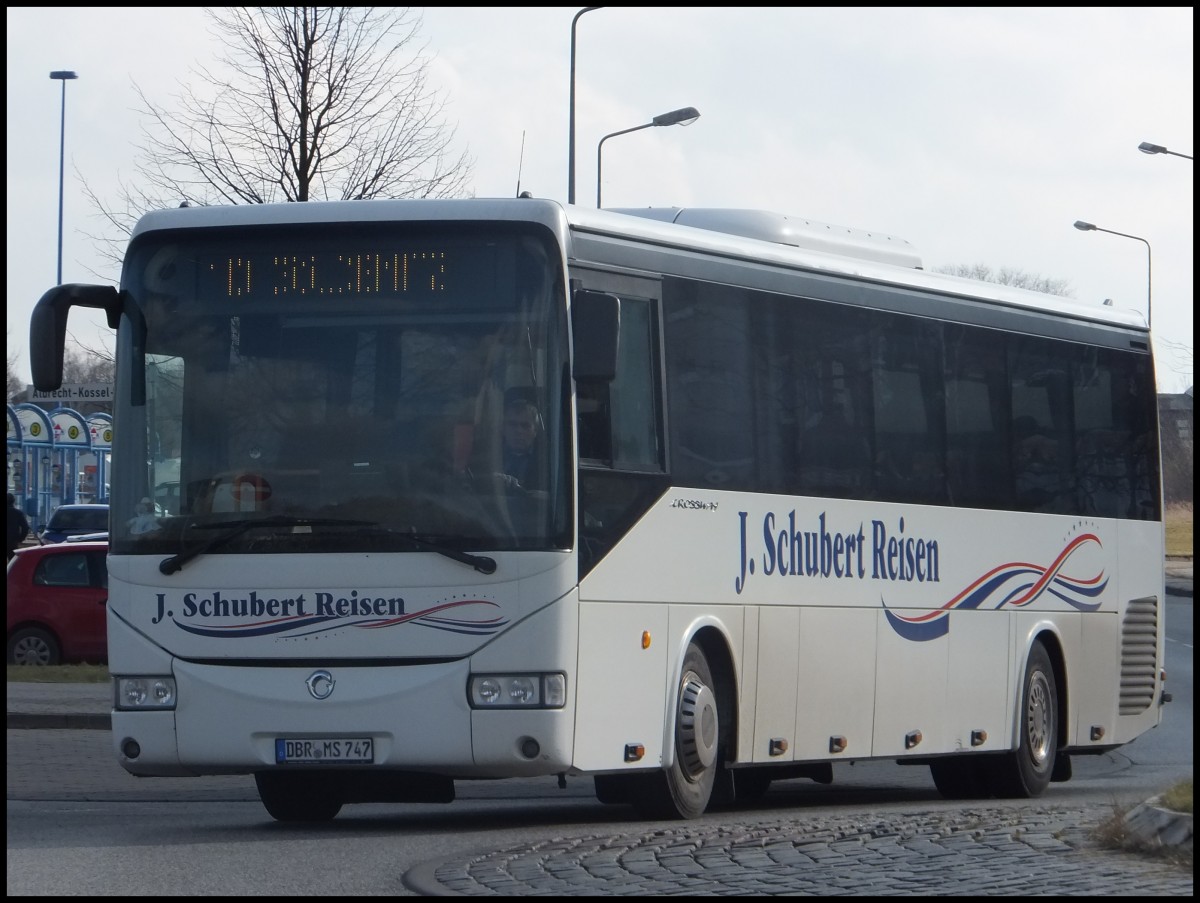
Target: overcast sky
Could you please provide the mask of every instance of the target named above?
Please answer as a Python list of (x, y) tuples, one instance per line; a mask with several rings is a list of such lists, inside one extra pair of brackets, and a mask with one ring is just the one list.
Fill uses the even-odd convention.
[[(910, 241), (929, 268), (960, 264), (1005, 267), (1065, 282), (1076, 300), (1147, 311), (1148, 251), (1141, 241), (1071, 228), (1076, 219), (1147, 240), (1152, 247), (1153, 315), (1161, 391), (1181, 391), (1192, 383), (1193, 163), (1180, 157), (1139, 153), (1143, 140), (1193, 154), (1193, 8), (612, 8), (581, 15), (576, 28), (576, 203), (595, 205), (597, 144), (601, 138), (682, 106), (696, 106), (702, 117), (692, 126), (644, 129), (604, 142), (603, 206), (755, 207), (898, 236)], [(66, 84), (63, 282), (118, 281), (88, 237), (102, 229), (81, 187), (116, 202), (119, 180), (131, 180), (140, 123), (133, 84), (166, 104), (197, 65), (211, 63), (218, 49), (201, 8), (7, 8), (8, 85), (8, 336), (21, 378), (29, 380), (27, 337), (31, 307), (56, 280), (61, 82), (49, 80), (50, 70), (73, 69), (80, 78)], [(426, 8), (420, 33), (457, 145), (475, 158), (473, 191), (479, 197), (514, 196), (518, 189), (566, 202), (571, 22), (580, 8)], [(100, 317), (73, 312), (72, 335), (93, 346), (109, 335)], [(1173, 354), (1167, 342), (1187, 346), (1187, 355)]]

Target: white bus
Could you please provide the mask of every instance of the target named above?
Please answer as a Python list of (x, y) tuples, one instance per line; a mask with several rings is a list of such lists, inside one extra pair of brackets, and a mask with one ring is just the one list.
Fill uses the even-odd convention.
[[(132, 234), (119, 287), (64, 285), (43, 296), (30, 324), (34, 381), (44, 391), (58, 386), (69, 307), (103, 308), (117, 335), (108, 621), (115, 757), (135, 776), (254, 774), (265, 807), (276, 820), (331, 820), (348, 802), (452, 801), (458, 779), (589, 776), (601, 802), (632, 804), (643, 817), (697, 817), (713, 803), (755, 799), (779, 778), (833, 779), (833, 764), (871, 759), (925, 765), (946, 797), (1033, 796), (1069, 776), (1071, 757), (1113, 750), (1158, 724), (1163, 700), (1163, 533), (1154, 370), (1147, 325), (1132, 313), (923, 271), (911, 247), (894, 238), (750, 210), (588, 210), (534, 198), (341, 202), (178, 209), (146, 214)], [(515, 477), (505, 452), (516, 432), (533, 441), (532, 470)], [(173, 495), (150, 525), (134, 515), (166, 485)]]

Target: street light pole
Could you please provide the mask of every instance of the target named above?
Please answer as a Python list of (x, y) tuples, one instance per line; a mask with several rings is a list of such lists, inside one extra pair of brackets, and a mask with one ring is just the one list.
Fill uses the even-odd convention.
[(1141, 152), (1152, 155), (1157, 154), (1165, 154), (1177, 156), (1189, 160), (1193, 160), (1192, 156), (1168, 150), (1166, 147), (1148, 142), (1143, 142), (1137, 147)]
[(62, 248), (64, 175), (65, 159), (65, 89), (67, 80), (73, 80), (79, 78), (74, 71), (64, 70), (50, 71), (49, 78), (62, 81), (60, 127), (60, 167), (58, 215), (57, 254), (57, 284), (62, 285)]
[(568, 193), (567, 200), (569, 204), (574, 204), (575, 200), (575, 59), (576, 37), (576, 23), (583, 14), (602, 7), (588, 7), (580, 9), (573, 18), (571, 26), (570, 55), (569, 114), (568, 167)]
[(1142, 242), (1147, 248), (1147, 326), (1149, 329), (1151, 322), (1152, 296), (1152, 268), (1151, 245), (1145, 238), (1099, 227), (1091, 223), (1083, 221), (1076, 221), (1073, 226), (1080, 231), (1098, 231), (1123, 237)]
[(609, 138), (651, 127), (657, 127), (675, 125), (689, 125), (700, 118), (700, 113), (693, 107), (686, 107), (656, 116), (648, 123), (607, 134), (600, 139), (597, 150), (597, 210), (601, 207), (602, 150), (604, 142)]

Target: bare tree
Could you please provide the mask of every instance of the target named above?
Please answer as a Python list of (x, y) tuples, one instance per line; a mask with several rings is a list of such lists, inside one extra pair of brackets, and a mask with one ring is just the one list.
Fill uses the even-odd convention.
[(428, 60), (415, 44), (422, 19), (411, 8), (331, 7), (235, 7), (207, 11), (217, 38), (226, 51), (217, 68), (199, 67), (195, 86), (184, 87), (176, 110), (158, 106), (134, 85), (149, 122), (135, 167), (140, 187), (122, 186), (120, 207), (108, 205), (84, 188), (105, 223), (121, 232), (118, 239), (91, 236), (107, 248), (106, 256), (117, 261), (136, 218), (150, 209), (188, 205), (264, 203), (280, 201), (462, 196), (474, 163), (465, 151), (457, 157), (450, 152), (455, 130), (443, 120), (444, 104), (428, 84)]
[(24, 398), (25, 384), (17, 375), (16, 368), (19, 358), (19, 352), (13, 348), (11, 337), (11, 327), (8, 331), (7, 372), (7, 399), (9, 404), (13, 404)]
[(1051, 278), (1003, 267), (997, 272), (987, 265), (981, 264), (968, 265), (957, 264), (933, 268), (935, 272), (957, 276), (1067, 297), (1073, 297), (1074, 291), (1067, 280)]
[(1172, 372), (1179, 376), (1187, 389), (1192, 386), (1193, 372), (1193, 347), (1189, 344), (1168, 339), (1159, 335), (1156, 339), (1159, 346), (1168, 352), (1172, 360)]
[(63, 372), (63, 382), (68, 384), (113, 383), (115, 374), (115, 365), (111, 356), (101, 354), (92, 349), (80, 347), (67, 347), (64, 353)]

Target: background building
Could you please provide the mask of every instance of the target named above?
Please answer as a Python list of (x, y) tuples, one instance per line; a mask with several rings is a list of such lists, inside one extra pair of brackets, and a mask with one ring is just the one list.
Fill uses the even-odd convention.
[(1158, 397), (1160, 422), (1162, 462), (1165, 500), (1167, 504), (1191, 504), (1193, 499), (1193, 438), (1194, 434), (1193, 407), (1193, 390), (1190, 388), (1182, 394), (1163, 394)]

